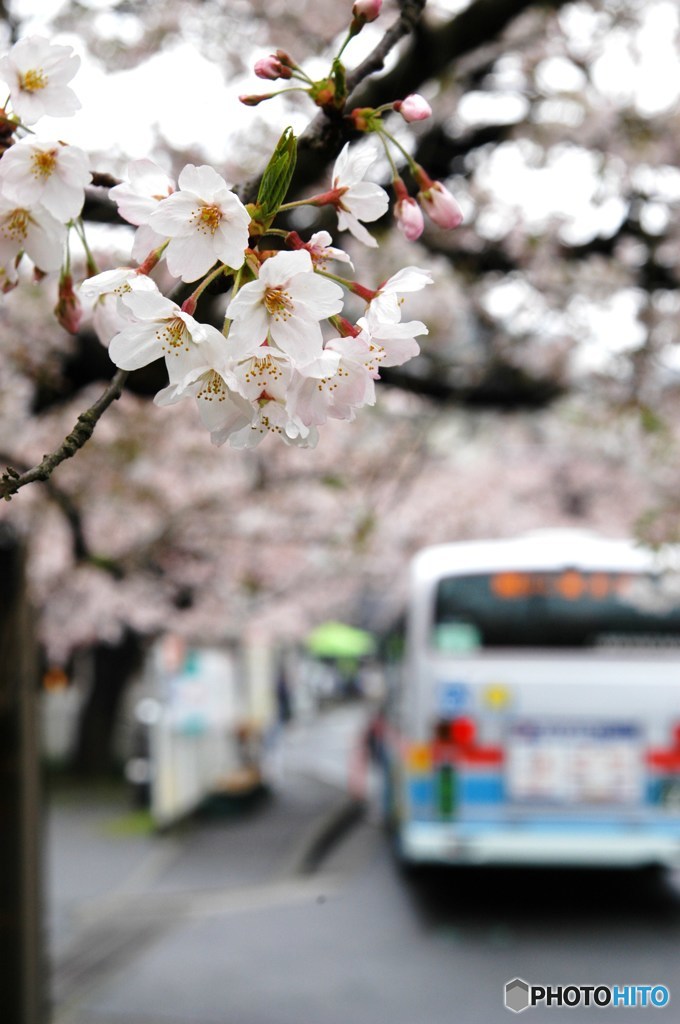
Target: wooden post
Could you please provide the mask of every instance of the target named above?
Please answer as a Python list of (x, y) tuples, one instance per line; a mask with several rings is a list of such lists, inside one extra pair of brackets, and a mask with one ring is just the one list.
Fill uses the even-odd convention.
[(6, 524), (0, 524), (0, 980), (0, 1018), (4, 1024), (40, 1024), (46, 1020), (46, 968), (43, 956), (41, 929), (41, 810), (37, 704), (38, 700), (36, 647), (30, 610), (26, 599), (23, 544)]

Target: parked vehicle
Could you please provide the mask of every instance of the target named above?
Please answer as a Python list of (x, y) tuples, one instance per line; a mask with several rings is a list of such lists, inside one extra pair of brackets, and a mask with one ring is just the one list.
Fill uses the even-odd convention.
[(182, 638), (167, 635), (151, 649), (146, 670), (146, 696), (137, 704), (126, 773), (139, 803), (147, 802), (157, 826), (166, 826), (195, 809), (208, 798), (221, 794), (251, 793), (268, 781), (268, 757), (278, 718), (276, 679), (271, 651), (260, 646), (187, 644)]

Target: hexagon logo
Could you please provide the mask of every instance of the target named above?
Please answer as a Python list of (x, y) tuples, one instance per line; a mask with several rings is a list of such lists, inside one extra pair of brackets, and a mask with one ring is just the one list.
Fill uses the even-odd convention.
[(520, 978), (516, 978), (506, 983), (505, 988), (505, 1004), (506, 1008), (514, 1012), (518, 1013), (528, 1008), (530, 1004), (529, 995), (529, 986), (527, 982)]

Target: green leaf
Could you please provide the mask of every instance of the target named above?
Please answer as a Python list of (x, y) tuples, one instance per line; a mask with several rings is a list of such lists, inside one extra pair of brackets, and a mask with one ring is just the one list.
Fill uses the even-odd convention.
[(297, 151), (297, 141), (292, 129), (288, 127), (284, 131), (272, 155), (263, 175), (257, 199), (258, 214), (257, 219), (268, 227), (286, 197), (295, 168)]
[(345, 67), (339, 59), (335, 58), (333, 62), (330, 78), (334, 86), (334, 104), (338, 109), (342, 109), (347, 97), (347, 87)]

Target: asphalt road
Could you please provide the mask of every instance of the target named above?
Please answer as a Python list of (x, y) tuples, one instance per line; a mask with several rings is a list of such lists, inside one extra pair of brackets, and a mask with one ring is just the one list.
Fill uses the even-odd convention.
[[(673, 880), (628, 873), (537, 871), (433, 871), (408, 879), (398, 870), (374, 813), (350, 824), (336, 842), (309, 861), (308, 852), (343, 803), (346, 787), (357, 775), (352, 743), (362, 717), (358, 709), (343, 709), (317, 722), (289, 730), (277, 795), (238, 817), (204, 819), (172, 837), (115, 839), (101, 828), (104, 812), (100, 804), (84, 815), (53, 808), (51, 823), (51, 930), (54, 967), (54, 1024), (466, 1024), (494, 1024), (515, 1018), (503, 1005), (504, 982), (518, 976), (536, 985), (664, 984), (671, 989), (671, 1003), (663, 1009), (626, 1009), (637, 1020), (680, 1020), (680, 886)], [(614, 1009), (530, 1008), (522, 1019), (532, 1023), (607, 1019)]]

